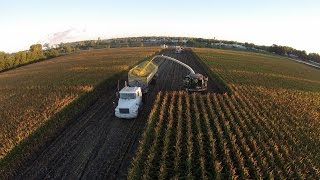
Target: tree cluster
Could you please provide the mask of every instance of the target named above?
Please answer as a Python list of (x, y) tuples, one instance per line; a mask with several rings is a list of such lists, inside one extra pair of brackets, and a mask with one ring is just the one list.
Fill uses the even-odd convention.
[(307, 54), (306, 51), (302, 50), (298, 50), (291, 47), (285, 46), (274, 45), (276, 44), (273, 45), (269, 47), (269, 52), (284, 56), (294, 57), (298, 58), (302, 60), (311, 60), (320, 63), (320, 55), (316, 53), (311, 53)]
[(31, 45), (29, 50), (27, 51), (22, 51), (15, 53), (11, 54), (3, 52), (0, 52), (0, 71), (7, 69), (13, 68), (17, 66), (35, 61), (45, 59), (46, 57), (42, 49), (42, 45), (40, 44), (33, 44), (35, 45)]
[[(0, 50), (0, 71), (2, 71), (14, 68), (23, 65), (42, 60), (56, 57), (60, 55), (68, 54), (76, 51), (80, 49), (79, 46), (75, 46), (78, 44), (72, 43), (60, 43), (57, 47), (53, 48), (49, 48), (49, 44), (44, 44), (43, 46), (40, 44), (34, 44), (30, 46), (29, 50), (25, 51), (21, 51), (14, 53), (9, 53), (1, 52)], [(85, 45), (88, 46), (88, 44)]]

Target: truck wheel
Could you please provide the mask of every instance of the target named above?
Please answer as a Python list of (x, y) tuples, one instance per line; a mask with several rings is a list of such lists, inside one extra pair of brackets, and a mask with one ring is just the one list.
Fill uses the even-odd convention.
[(141, 104), (139, 107), (138, 111), (140, 114), (144, 106), (144, 103), (142, 101)]

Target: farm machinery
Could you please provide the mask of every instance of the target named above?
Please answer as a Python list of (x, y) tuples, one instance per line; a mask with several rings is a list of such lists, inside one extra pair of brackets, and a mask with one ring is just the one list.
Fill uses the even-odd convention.
[(203, 74), (195, 73), (195, 72), (191, 67), (184, 63), (174, 58), (168, 56), (160, 55), (156, 55), (151, 61), (155, 58), (160, 57), (158, 58), (163, 58), (177, 63), (188, 69), (190, 73), (183, 79), (183, 84), (186, 91), (191, 92), (197, 92), (206, 91), (207, 89), (207, 87), (208, 77), (201, 75)]
[(168, 56), (160, 55), (156, 55), (148, 62), (144, 62), (135, 67), (129, 71), (128, 76), (128, 81), (129, 86), (134, 87), (141, 87), (144, 93), (148, 92), (148, 86), (151, 82), (156, 81), (157, 76), (158, 66), (153, 63), (153, 59), (159, 58), (163, 59), (170, 60), (188, 69), (190, 73), (183, 79), (183, 83), (185, 90), (191, 92), (195, 92), (206, 91), (207, 87), (208, 77), (203, 76), (202, 74), (196, 73), (195, 72), (191, 67), (184, 63), (174, 58)]
[(183, 83), (184, 87), (187, 92), (202, 92), (207, 90), (208, 77), (201, 75), (203, 74), (196, 73), (191, 67), (184, 63), (174, 58), (168, 56), (160, 55), (155, 55), (149, 62), (147, 61), (141, 63), (130, 70), (128, 74), (128, 87), (127, 85), (119, 92), (120, 96), (119, 95), (118, 105), (115, 109), (115, 116), (121, 118), (128, 118), (128, 119), (137, 117), (138, 113), (138, 109), (141, 107), (142, 103), (141, 98), (142, 100), (142, 93), (147, 93), (149, 88), (148, 88), (151, 83), (156, 81), (157, 76), (158, 66), (151, 61), (157, 58), (163, 59), (170, 60), (188, 69), (190, 73), (183, 79)]
[(176, 54), (180, 54), (183, 50), (183, 48), (179, 46), (176, 46), (175, 48), (175, 52)]

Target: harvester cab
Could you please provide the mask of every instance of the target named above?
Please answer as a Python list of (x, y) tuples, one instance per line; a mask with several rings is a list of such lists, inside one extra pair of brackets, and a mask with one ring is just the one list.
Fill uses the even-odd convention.
[(165, 59), (173, 61), (183, 66), (188, 69), (190, 73), (184, 78), (183, 83), (185, 89), (189, 92), (202, 92), (207, 90), (208, 77), (205, 76), (201, 74), (195, 72), (191, 67), (184, 63), (174, 58), (168, 56), (160, 55), (162, 56), (160, 56), (159, 55), (154, 57), (158, 57), (165, 58)]
[(183, 50), (183, 48), (179, 46), (176, 46), (175, 48), (175, 52), (176, 54), (180, 54)]
[(183, 81), (184, 86), (186, 90), (186, 91), (191, 92), (197, 92), (206, 91), (207, 89), (207, 87), (208, 77), (202, 75), (202, 74), (197, 73), (195, 74), (190, 74), (185, 77)]

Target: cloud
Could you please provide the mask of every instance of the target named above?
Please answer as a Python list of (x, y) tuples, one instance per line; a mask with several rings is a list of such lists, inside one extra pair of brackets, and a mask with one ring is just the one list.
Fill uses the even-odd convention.
[(87, 32), (86, 27), (85, 27), (82, 29), (71, 28), (64, 31), (54, 33), (50, 34), (43, 38), (39, 41), (38, 42), (38, 43), (43, 44), (48, 43), (51, 45), (59, 44), (62, 42), (67, 42), (76, 41), (83, 37), (86, 32)]

